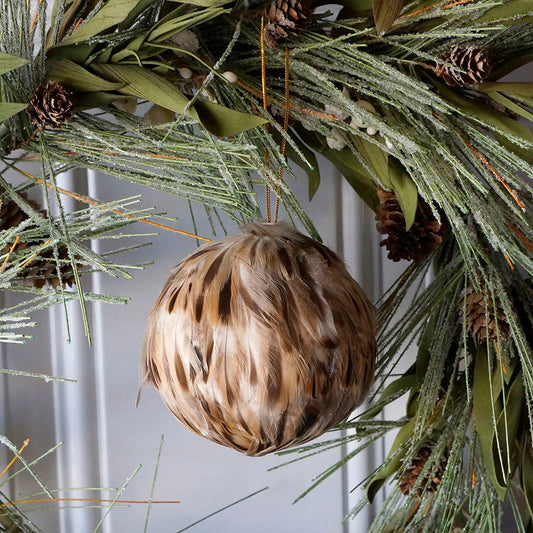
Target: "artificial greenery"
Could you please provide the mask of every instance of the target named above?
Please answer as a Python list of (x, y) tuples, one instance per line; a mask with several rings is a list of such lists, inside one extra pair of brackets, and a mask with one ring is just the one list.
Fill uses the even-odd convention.
[[(368, 411), (342, 425), (343, 436), (299, 449), (311, 453), (357, 440), (356, 448), (318, 478), (319, 482), (391, 430), (400, 429), (387, 460), (364, 482), (368, 493), (348, 518), (356, 515), (385, 483), (396, 484), (422, 445), (430, 438), (434, 447), (418, 486), (446, 459), (447, 466), (435, 492), (414, 490), (407, 497), (394, 487), (370, 531), (500, 531), (503, 501), (508, 500), (519, 531), (533, 530), (533, 457), (532, 440), (533, 224), (533, 156), (533, 83), (500, 80), (533, 59), (533, 3), (529, 0), (341, 0), (338, 17), (315, 15), (303, 33), (287, 42), (290, 77), (289, 130), (276, 119), (285, 112), (285, 45), (265, 49), (266, 77), (262, 79), (260, 26), (266, 2), (210, 0), (56, 0), (51, 7), (51, 24), (46, 24), (47, 2), (32, 8), (26, 1), (0, 0), (0, 148), (1, 152), (0, 187), (3, 201), (14, 200), (29, 216), (21, 225), (1, 231), (2, 265), (0, 283), (3, 290), (24, 292), (28, 298), (15, 308), (1, 310), (2, 341), (23, 341), (32, 311), (72, 298), (86, 300), (114, 298), (85, 292), (79, 278), (88, 270), (130, 277), (130, 265), (117, 264), (114, 257), (98, 255), (85, 244), (152, 213), (133, 207), (133, 198), (114, 202), (83, 197), (89, 208), (65, 213), (55, 176), (74, 167), (92, 168), (190, 201), (193, 214), (210, 217), (214, 229), (223, 230), (222, 213), (240, 222), (262, 218), (257, 196), (260, 186), (277, 188), (287, 216), (298, 220), (316, 238), (315, 229), (291, 193), (292, 172), (283, 152), (307, 172), (311, 197), (321, 184), (314, 151), (330, 160), (371, 208), (378, 206), (377, 185), (396, 193), (409, 230), (420, 198), (427, 202), (443, 227), (444, 243), (427, 260), (411, 265), (379, 303), (379, 358), (374, 392)], [(25, 111), (36, 89), (51, 79), (71, 90), (77, 107), (71, 120), (58, 129), (39, 128)], [(76, 289), (37, 289), (20, 284), (20, 274), (34, 255), (51, 248), (59, 270), (61, 245), (66, 247), (77, 282)], [(437, 75), (451, 48), (473, 46), (490, 54), (491, 75), (478, 85), (450, 86)], [(463, 296), (470, 285), (483, 294), (487, 318), (496, 315), (495, 335), (479, 345), (470, 334)], [(47, 206), (59, 209), (57, 217), (43, 217), (19, 193), (36, 185), (44, 188)], [(134, 108), (144, 100), (168, 110), (166, 123), (147, 123)], [(382, 408), (403, 395), (408, 395), (405, 418), (383, 421)], [(394, 372), (409, 346), (417, 346), (417, 362), (400, 377)], [(23, 166), (32, 153), (41, 156), (41, 175), (30, 176)], [(4, 180), (9, 169), (27, 178), (16, 187)], [(18, 235), (32, 244), (22, 250), (8, 251)], [(497, 325), (502, 313), (511, 337), (502, 339)], [(413, 299), (401, 316), (398, 308), (415, 292)]]

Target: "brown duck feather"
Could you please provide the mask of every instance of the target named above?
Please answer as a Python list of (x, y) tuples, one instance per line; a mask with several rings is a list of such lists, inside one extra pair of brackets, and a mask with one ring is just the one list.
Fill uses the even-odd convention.
[(340, 258), (330, 249), (284, 224), (248, 224), (241, 235), (203, 245), (173, 269), (149, 317), (141, 360), (141, 378), (155, 387), (172, 413), (189, 428), (207, 438), (250, 455), (262, 455), (311, 440), (344, 419), (364, 400), (373, 376), (376, 346), (373, 318), (373, 307), (362, 290), (349, 274)]

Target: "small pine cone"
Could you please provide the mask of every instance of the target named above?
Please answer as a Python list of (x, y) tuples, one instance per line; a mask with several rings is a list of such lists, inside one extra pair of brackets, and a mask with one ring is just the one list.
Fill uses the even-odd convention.
[[(402, 475), (399, 482), (399, 489), (405, 495), (409, 495), (417, 484), (418, 478), (424, 469), (435, 447), (435, 443), (431, 441), (426, 441), (419, 449), (415, 455), (409, 467)], [(448, 457), (447, 451), (440, 457), (437, 465), (432, 466), (427, 473), (425, 478), (418, 486), (416, 490), (416, 495), (419, 499), (424, 493), (436, 493), (447, 465)]]
[[(0, 209), (0, 231), (2, 231), (19, 225), (23, 221), (29, 218), (28, 214), (21, 209), (17, 203), (12, 200), (8, 200), (7, 202), (2, 202)], [(37, 202), (28, 198), (26, 193), (19, 194), (37, 211), (40, 211), (40, 207)], [(26, 242), (20, 242), (19, 240), (14, 250), (22, 250), (29, 244)], [(0, 253), (7, 253), (11, 247), (8, 244)]]
[(463, 47), (456, 45), (442, 56), (443, 63), (437, 65), (435, 72), (440, 77), (450, 86), (468, 87), (485, 81), (491, 74), (492, 67), (488, 51), (474, 46)]
[(459, 304), (460, 316), (466, 315), (466, 321), (468, 330), (478, 345), (486, 342), (488, 338), (493, 341), (497, 341), (498, 338), (502, 340), (509, 338), (511, 335), (510, 327), (506, 319), (501, 303), (497, 297), (493, 300), (491, 296), (483, 291), (477, 292), (473, 285), (469, 285), (460, 297)]
[(46, 86), (40, 85), (32, 96), (30, 105), (27, 111), (33, 123), (38, 127), (45, 128), (60, 129), (65, 123), (69, 121), (73, 113), (74, 105), (74, 101), (73, 94), (64, 87), (53, 81), (49, 81)]
[[(56, 263), (54, 259), (53, 250), (49, 249), (42, 252), (30, 263), (21, 271), (19, 280), (22, 285), (31, 286), (35, 288), (42, 288), (46, 284), (54, 289), (58, 288), (60, 284)], [(61, 276), (61, 282), (63, 287), (70, 287), (75, 283), (75, 279), (66, 246), (59, 246), (58, 251), (59, 269)]]
[[(22, 285), (31, 286), (37, 288), (41, 288), (46, 284), (55, 289), (59, 286), (60, 280), (57, 274), (57, 268), (52, 249), (42, 251), (25, 267), (20, 271), (18, 279)], [(18, 226), (21, 222), (29, 218), (29, 215), (21, 209), (17, 203), (11, 200), (2, 203), (0, 209), (0, 231), (2, 231)], [(70, 286), (74, 283), (74, 277), (72, 267), (69, 260), (67, 248), (61, 245), (58, 249), (58, 254), (60, 265), (61, 280), (63, 287)], [(20, 194), (35, 210), (40, 212), (46, 216), (46, 211), (40, 209), (40, 205), (36, 201), (29, 199), (25, 193)], [(18, 251), (27, 247), (30, 243), (23, 241), (19, 241), (13, 251)], [(0, 252), (3, 254), (7, 253), (11, 248), (9, 244)]]
[(280, 43), (278, 42), (287, 40), (291, 35), (295, 36), (304, 31), (309, 21), (311, 12), (304, 0), (274, 0), (271, 4), (266, 7), (264, 15), (266, 23), (264, 29), (264, 36), (267, 46), (274, 48)]
[(395, 262), (404, 259), (419, 262), (423, 260), (442, 243), (441, 226), (433, 215), (431, 209), (427, 203), (419, 199), (415, 220), (410, 230), (406, 231), (405, 218), (395, 194), (378, 187), (378, 195), (380, 202), (376, 210), (377, 230), (388, 237), (380, 242), (380, 246), (385, 246), (388, 251), (388, 258)]

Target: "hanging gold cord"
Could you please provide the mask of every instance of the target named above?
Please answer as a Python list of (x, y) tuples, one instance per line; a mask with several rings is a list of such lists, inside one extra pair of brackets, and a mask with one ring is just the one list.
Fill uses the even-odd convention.
[[(261, 17), (260, 42), (261, 70), (263, 109), (267, 112), (268, 102), (266, 88), (266, 61), (265, 52), (264, 29), (264, 16)], [(267, 223), (271, 223), (271, 214), (270, 187), (266, 184), (265, 190), (266, 196)], [(268, 148), (265, 147), (265, 168), (267, 173), (270, 161)], [(268, 122), (264, 124), (265, 131), (268, 131)]]
[[(289, 83), (290, 79), (289, 72), (289, 49), (287, 43), (285, 47), (285, 100), (284, 121), (283, 126), (285, 132), (287, 132), (288, 128), (290, 109), (290, 102)], [(276, 198), (274, 222), (278, 221), (279, 208), (281, 192), (281, 184), (283, 177), (283, 166), (280, 166), (278, 176), (277, 194)], [(281, 153), (283, 157), (285, 157), (286, 145), (286, 138), (283, 136), (281, 144)]]
[[(268, 104), (268, 100), (266, 88), (266, 61), (264, 31), (264, 15), (261, 18), (260, 43), (261, 67), (262, 97), (263, 101), (263, 109), (267, 112)], [(289, 86), (290, 82), (289, 67), (289, 49), (287, 43), (285, 46), (285, 104), (283, 129), (287, 133), (290, 113), (290, 101)], [(281, 184), (283, 177), (283, 166), (279, 166), (278, 179), (276, 186), (276, 197), (274, 223), (278, 221), (281, 191)], [(271, 210), (270, 187), (267, 185), (265, 189), (266, 195), (266, 200), (267, 222), (271, 223)], [(265, 148), (265, 167), (267, 171), (270, 164), (270, 160), (268, 148)], [(286, 144), (286, 138), (283, 136), (281, 144), (281, 154), (285, 158)], [(267, 132), (269, 124), (267, 122), (264, 127)]]

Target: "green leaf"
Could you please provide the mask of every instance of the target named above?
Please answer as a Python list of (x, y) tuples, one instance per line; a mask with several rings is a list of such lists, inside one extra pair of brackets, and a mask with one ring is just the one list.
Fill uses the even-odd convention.
[(229, 11), (223, 8), (215, 7), (184, 13), (182, 8), (178, 8), (158, 22), (148, 36), (147, 41), (154, 43), (159, 43), (167, 39), (180, 32), (192, 27), (208, 21)]
[(29, 63), (30, 60), (11, 55), (0, 51), (0, 75), (10, 71), (16, 69)]
[[(61, 40), (65, 35), (69, 28), (74, 25), (77, 16), (79, 18), (80, 13), (84, 0), (67, 0), (62, 7), (63, 12), (61, 16), (58, 34), (58, 40)], [(56, 1), (53, 10), (52, 18), (54, 26), (55, 24), (56, 18), (59, 13), (59, 6)]]
[(533, 516), (533, 451), (529, 439), (524, 439), (521, 462), (521, 484), (530, 516)]
[(0, 102), (0, 123), (1, 123), (12, 116), (27, 108), (29, 104), (25, 103)]
[(508, 149), (517, 155), (521, 158), (528, 163), (533, 166), (533, 149), (524, 149), (519, 147), (515, 144), (511, 142), (504, 136), (495, 132), (494, 131), (494, 135), (497, 140)]
[(415, 365), (416, 370), (417, 381), (421, 386), (426, 376), (426, 372), (430, 362), (431, 356), (431, 346), (434, 339), (434, 334), (437, 322), (440, 317), (436, 314), (431, 314), (428, 322), (420, 339), (418, 351)]
[(194, 103), (194, 107), (203, 126), (212, 133), (220, 137), (230, 137), (264, 124), (268, 121), (264, 118), (251, 114), (233, 110), (224, 106), (204, 100), (198, 100)]
[[(522, 414), (524, 406), (524, 389), (522, 373), (521, 371), (516, 374), (510, 387), (508, 387), (505, 396), (505, 405), (499, 417), (497, 427), (498, 435), (498, 439), (494, 438), (492, 445), (493, 449), (494, 462), (499, 468), (495, 471), (501, 485), (507, 487), (510, 479), (514, 473), (518, 459), (517, 439), (522, 419)], [(501, 363), (497, 366), (501, 367)]]
[(501, 413), (501, 408), (497, 401), (493, 402), (491, 397), (492, 377), (488, 362), (488, 356), (486, 347), (481, 347), (476, 356), (473, 387), (473, 395), (475, 426), (480, 448), (480, 453), (484, 466), (488, 473), (497, 494), (503, 500), (506, 494), (506, 487), (501, 484), (497, 472), (501, 465), (496, 466), (493, 451), (493, 441), (495, 437), (496, 423)]
[[(138, 52), (144, 43), (147, 36), (147, 34), (142, 34), (137, 37), (131, 41), (125, 49), (120, 52), (124, 52), (128, 52), (130, 54), (133, 52)], [(117, 62), (121, 59), (119, 51), (113, 55), (113, 62)]]
[[(91, 67), (107, 79), (117, 82), (123, 83), (120, 92), (148, 100), (161, 106), (181, 114), (183, 113), (188, 100), (172, 83), (147, 69), (138, 66), (130, 65), (98, 64), (92, 64)], [(196, 109), (191, 106), (187, 112), (187, 116), (197, 120), (199, 119)]]
[(390, 182), (393, 190), (396, 195), (405, 218), (406, 231), (409, 231), (415, 220), (418, 202), (418, 191), (416, 185), (402, 165), (395, 158), (390, 158), (389, 170)]
[(395, 380), (386, 387), (381, 394), (378, 401), (373, 404), (370, 408), (359, 417), (359, 420), (368, 420), (374, 417), (382, 411), (385, 406), (389, 403), (388, 400), (393, 397), (396, 399), (402, 394), (413, 388), (417, 382), (417, 378), (413, 371), (415, 367), (411, 367), (406, 373), (399, 378)]
[(379, 203), (376, 185), (372, 178), (365, 167), (361, 163), (357, 157), (348, 147), (340, 151), (329, 149), (322, 152), (325, 157), (332, 162), (351, 186), (361, 198), (374, 212)]
[(498, 92), (490, 92), (489, 95), (492, 99), (500, 103), (509, 109), (533, 123), (533, 114), (523, 108), (514, 102)]
[[(318, 189), (321, 179), (319, 165), (315, 153), (311, 150), (302, 142), (297, 144), (301, 154), (292, 147), (290, 143), (286, 143), (286, 154), (289, 159), (306, 172), (308, 179), (308, 190), (309, 200), (311, 200)], [(272, 135), (280, 145), (281, 142), (281, 136), (275, 131), (271, 133)]]
[(398, 17), (406, 2), (406, 0), (373, 0), (372, 5), (375, 24), (378, 35), (381, 36), (385, 34), (392, 26)]
[(381, 183), (388, 189), (392, 189), (392, 184), (390, 180), (390, 175), (388, 158), (388, 154), (378, 146), (358, 136), (353, 136), (352, 138), (355, 146), (370, 167), (374, 170), (375, 174)]
[(122, 30), (129, 30), (136, 19), (143, 11), (149, 7), (154, 4), (154, 0), (138, 0), (137, 5), (130, 11), (128, 15), (118, 26), (119, 31)]
[(319, 187), (321, 179), (319, 164), (315, 154), (312, 150), (308, 149), (304, 144), (299, 145), (299, 149), (303, 152), (307, 163), (303, 160), (299, 161), (299, 154), (287, 142), (287, 150), (288, 156), (306, 172), (308, 179), (308, 194), (309, 200), (312, 200)]
[(82, 43), (70, 46), (54, 46), (47, 51), (47, 71), (53, 63), (66, 59), (78, 64), (83, 64), (88, 61), (89, 58), (95, 49), (97, 44)]
[(379, 202), (376, 190), (376, 186), (371, 176), (365, 167), (361, 163), (355, 154), (348, 147), (340, 151), (329, 148), (322, 138), (315, 133), (308, 131), (301, 127), (297, 127), (296, 130), (300, 138), (310, 147), (332, 162), (339, 171), (361, 198), (372, 210), (376, 209)]
[(486, 82), (477, 86), (477, 90), (484, 93), (491, 93), (495, 91), (511, 96), (518, 96), (533, 97), (533, 83), (529, 82)]
[(391, 460), (387, 462), (385, 467), (379, 470), (379, 471), (371, 480), (367, 488), (367, 497), (370, 503), (374, 500), (375, 496), (386, 480), (396, 472), (400, 468), (405, 452), (405, 446), (409, 439), (413, 434), (416, 422), (416, 418), (414, 418), (400, 429), (389, 452), (388, 457), (392, 457), (397, 452), (398, 452)]
[(78, 30), (58, 43), (56, 46), (63, 46), (68, 44), (77, 43), (88, 39), (114, 26), (119, 24), (125, 20), (133, 9), (135, 9), (140, 0), (114, 0), (106, 2), (93, 17), (86, 23), (81, 25)]
[(511, 142), (517, 142), (513, 139), (520, 139), (524, 142), (529, 143), (533, 148), (533, 132), (525, 125), (492, 109), (488, 106), (480, 102), (467, 98), (435, 81), (434, 82), (439, 91), (445, 99), (452, 103), (459, 109), (462, 114), (476, 118), (479, 123), (492, 130), (501, 134), (506, 135)]
[(93, 74), (79, 65), (67, 59), (51, 63), (47, 71), (47, 78), (67, 86), (77, 91), (89, 92), (94, 91), (106, 91), (117, 90), (124, 86), (124, 82), (110, 82)]
[(191, 4), (204, 7), (217, 7), (228, 3), (233, 0), (170, 0), (168, 1), (179, 3), (187, 4)]
[(533, 13), (533, 0), (507, 0), (486, 11), (483, 15), (476, 19), (476, 23), (483, 22), (491, 22), (503, 20), (507, 20), (512, 21), (512, 24), (520, 24), (533, 21), (533, 16), (530, 15)]

